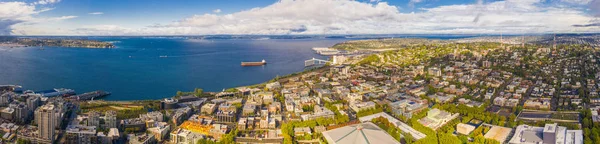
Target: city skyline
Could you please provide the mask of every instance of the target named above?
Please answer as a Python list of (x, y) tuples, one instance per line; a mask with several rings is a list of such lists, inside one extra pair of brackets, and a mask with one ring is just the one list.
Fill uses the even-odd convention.
[(497, 34), (501, 33), (508, 34), (578, 33), (600, 33), (600, 0), (514, 0), (498, 1), (470, 0), (450, 1), (428, 0), (405, 0), (393, 1), (365, 0), (359, 1), (341, 0), (329, 1), (307, 0), (289, 0), (275, 1), (271, 0), (251, 1), (184, 1), (175, 3), (166, 1), (84, 1), (62, 0), (0, 0), (0, 35), (72, 35), (76, 36), (99, 35), (201, 35), (224, 34), (296, 35), (311, 34)]

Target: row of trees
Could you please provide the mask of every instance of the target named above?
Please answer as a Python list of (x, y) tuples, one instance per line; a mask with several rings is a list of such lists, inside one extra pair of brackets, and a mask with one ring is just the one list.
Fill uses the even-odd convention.
[(196, 142), (198, 144), (235, 144), (235, 138), (238, 134), (238, 131), (236, 130), (234, 130), (229, 133), (222, 136), (220, 140), (216, 142), (209, 139), (201, 139)]
[(362, 111), (357, 112), (357, 117), (361, 117), (366, 116), (373, 114), (380, 113), (378, 112), (383, 112), (383, 108), (379, 105), (376, 105), (375, 108), (371, 108), (364, 110), (360, 110)]
[[(340, 124), (345, 123), (348, 121), (343, 122), (336, 119), (326, 118), (318, 118), (314, 120), (302, 121), (293, 121), (281, 124), (281, 129), (283, 134), (284, 140), (284, 144), (293, 144), (297, 141), (293, 140), (295, 139), (294, 130), (295, 127), (308, 127), (312, 129), (313, 129), (317, 126), (328, 126), (332, 124)], [(314, 135), (312, 138), (316, 139), (321, 138), (322, 135)], [(307, 138), (303, 138), (301, 139), (305, 139)]]
[[(381, 117), (377, 117), (379, 118), (375, 118), (371, 121), (375, 124), (392, 136), (392, 137), (398, 141), (402, 141), (401, 140), (402, 131), (391, 123), (385, 118)], [(410, 141), (412, 144), (412, 136), (409, 137), (411, 138), (406, 137), (407, 141)], [(406, 134), (405, 136), (407, 136)], [(409, 139), (411, 140), (408, 140)]]
[(439, 104), (432, 107), (440, 109), (453, 113), (459, 113), (462, 117), (463, 122), (465, 123), (472, 119), (477, 119), (489, 124), (509, 127), (512, 128), (516, 127), (516, 126), (525, 123), (519, 119), (517, 122), (515, 113), (518, 113), (518, 108), (512, 110), (515, 112), (510, 114), (508, 118), (494, 113), (486, 112), (485, 108), (488, 104), (487, 102), (480, 107), (469, 107), (465, 105), (461, 104), (457, 106), (453, 104)]
[(177, 90), (176, 97), (189, 95), (193, 95), (199, 97), (200, 97), (204, 96), (204, 92), (203, 89), (199, 88), (195, 88), (194, 91), (190, 92), (186, 92), (178, 91)]
[(582, 121), (582, 125), (584, 137), (584, 143), (587, 144), (595, 144), (600, 143), (600, 123), (596, 122), (593, 122), (592, 118), (591, 110), (587, 109), (585, 110), (583, 110), (580, 112), (582, 117), (583, 117)]

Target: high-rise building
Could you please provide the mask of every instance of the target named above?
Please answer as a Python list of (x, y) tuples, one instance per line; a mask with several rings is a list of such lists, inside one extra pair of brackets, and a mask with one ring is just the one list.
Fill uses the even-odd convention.
[(40, 137), (40, 138), (45, 139), (52, 141), (54, 140), (55, 126), (56, 122), (55, 113), (55, 106), (51, 104), (47, 104), (38, 108), (35, 112), (35, 120), (38, 126), (38, 133)]
[(12, 103), (10, 107), (15, 109), (15, 121), (18, 123), (22, 124), (27, 122), (28, 120), (29, 122), (30, 117), (29, 112), (30, 114), (30, 109), (28, 109), (26, 105), (22, 103), (14, 103), (13, 105)]
[(12, 102), (12, 97), (13, 93), (3, 93), (5, 94), (1, 94), (0, 97), (0, 106), (7, 106), (11, 103), (9, 102)]
[(37, 108), (40, 104), (40, 97), (36, 96), (29, 96), (26, 101), (27, 105), (27, 108), (32, 111), (36, 110)]
[(106, 111), (105, 116), (106, 129), (107, 128), (117, 128), (117, 120), (116, 115), (117, 117), (117, 112), (115, 111), (109, 110), (111, 111)]
[(101, 113), (96, 111), (91, 111), (88, 113), (87, 126), (95, 126), (97, 128), (101, 127), (100, 126), (100, 119)]
[(58, 129), (62, 127), (62, 121), (65, 115), (65, 113), (67, 110), (67, 105), (68, 103), (60, 99), (54, 99), (57, 100), (51, 103), (54, 104), (55, 116), (55, 129)]

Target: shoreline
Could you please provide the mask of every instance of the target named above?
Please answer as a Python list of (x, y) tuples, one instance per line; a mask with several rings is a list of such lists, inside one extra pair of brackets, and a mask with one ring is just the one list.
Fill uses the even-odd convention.
[[(282, 79), (286, 79), (301, 75), (310, 72), (325, 70), (331, 66), (327, 65), (326, 65), (321, 67), (305, 70), (298, 72), (278, 77), (276, 77), (264, 82), (251, 85), (248, 85), (233, 87), (225, 89), (226, 90), (238, 88), (243, 87), (249, 87), (247, 88), (255, 87), (259, 87), (268, 83), (281, 80)], [(80, 101), (81, 102), (95, 102), (97, 101), (109, 103), (117, 103), (126, 104), (138, 102), (155, 102), (160, 101), (166, 98), (173, 98), (177, 96), (178, 95), (174, 94), (171, 96), (165, 97), (158, 99), (152, 99), (132, 100), (104, 100), (103, 98), (91, 101), (92, 100)], [(203, 93), (209, 94), (212, 96), (221, 92), (207, 92), (209, 91)], [(173, 92), (176, 93), (176, 92), (177, 91)], [(17, 86), (19, 85), (14, 85)]]
[(9, 47), (17, 47), (15, 46), (22, 47), (55, 47), (76, 48), (97, 48), (101, 49), (108, 48), (108, 49), (117, 47), (113, 43), (95, 40), (81, 39), (61, 39), (39, 38), (15, 38), (13, 39), (4, 40), (0, 43), (0, 47), (6, 45)]
[[(249, 87), (247, 88), (254, 87), (259, 87), (268, 83), (276, 81), (283, 79), (286, 79), (301, 75), (309, 72), (312, 72), (320, 70), (325, 70), (331, 66), (326, 65), (321, 67), (307, 70), (303, 70), (303, 71), (290, 74), (279, 77), (276, 77), (264, 82), (256, 84), (250, 85), (233, 87), (225, 89), (225, 90), (238, 88), (243, 87)], [(154, 101), (160, 101), (163, 99), (168, 98), (172, 98), (176, 96), (177, 95), (174, 95), (170, 97), (166, 97), (159, 99), (155, 99), (135, 100), (102, 100), (104, 99), (93, 100), (96, 101), (112, 102), (121, 103), (127, 103), (127, 102), (131, 103), (135, 102)], [(203, 92), (205, 93), (209, 93), (214, 94), (219, 93), (221, 92)]]

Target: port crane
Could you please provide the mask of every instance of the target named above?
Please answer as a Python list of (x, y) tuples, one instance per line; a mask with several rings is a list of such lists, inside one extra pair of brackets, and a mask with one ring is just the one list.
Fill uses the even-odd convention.
[(323, 60), (314, 58), (310, 59), (305, 61), (305, 67), (308, 67), (316, 65), (321, 65), (329, 63), (331, 63), (331, 62), (327, 60)]

